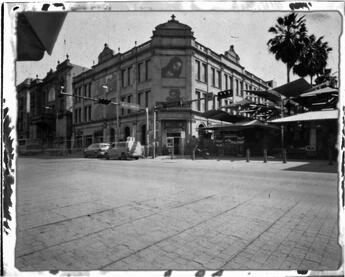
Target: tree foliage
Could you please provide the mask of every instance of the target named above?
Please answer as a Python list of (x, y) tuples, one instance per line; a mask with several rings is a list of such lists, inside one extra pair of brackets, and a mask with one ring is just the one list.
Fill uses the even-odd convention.
[(309, 75), (311, 79), (311, 84), (313, 76), (317, 75), (318, 76), (324, 73), (328, 58), (328, 53), (333, 49), (328, 46), (328, 42), (324, 42), (322, 37), (316, 38), (313, 34), (308, 37), (307, 43), (302, 51), (300, 56), (296, 64), (294, 65), (293, 70), (294, 73), (302, 77)]
[(280, 60), (287, 65), (287, 81), (290, 82), (290, 71), (297, 61), (298, 60), (303, 49), (306, 45), (308, 41), (306, 24), (305, 23), (305, 17), (303, 16), (298, 18), (297, 13), (292, 13), (286, 16), (278, 18), (275, 26), (269, 28), (269, 32), (274, 34), (275, 36), (268, 41), (267, 44), (269, 48), (269, 51), (275, 55), (276, 60)]

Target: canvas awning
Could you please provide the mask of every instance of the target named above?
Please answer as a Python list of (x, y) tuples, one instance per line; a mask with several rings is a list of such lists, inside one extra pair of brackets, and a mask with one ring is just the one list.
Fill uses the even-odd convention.
[(281, 100), (281, 96), (276, 92), (272, 90), (261, 91), (259, 90), (244, 90), (248, 93), (253, 94), (259, 97), (261, 97), (265, 99), (269, 100), (275, 103), (275, 104), (279, 104)]
[(203, 117), (212, 119), (217, 120), (228, 122), (236, 122), (246, 120), (247, 118), (241, 115), (234, 115), (222, 110), (210, 110), (201, 114)]
[(283, 96), (287, 98), (296, 97), (312, 89), (312, 85), (309, 84), (305, 79), (301, 78), (297, 80), (296, 80), (275, 88), (265, 91), (246, 90), (246, 92), (257, 95), (258, 96), (272, 101), (278, 104), (279, 104), (281, 100), (281, 96)]
[(303, 106), (309, 108), (307, 109), (311, 110), (334, 109), (336, 106), (337, 101), (338, 103), (338, 93), (339, 95), (338, 89), (327, 87), (323, 87), (325, 88), (318, 89), (304, 93), (293, 99), (297, 102)]
[(272, 123), (285, 123), (289, 122), (310, 121), (314, 121), (325, 120), (338, 119), (338, 114), (339, 116), (338, 110), (322, 110), (320, 111), (314, 111), (298, 114), (291, 116), (286, 117), (277, 119), (270, 121)]
[(330, 94), (334, 96), (337, 96), (339, 93), (338, 89), (333, 88), (329, 87), (325, 87), (320, 89), (319, 89), (304, 93), (299, 96), (300, 97), (304, 98), (307, 97), (312, 97), (322, 95), (328, 95)]
[(44, 55), (45, 50), (50, 56), (57, 38), (66, 16), (68, 12), (23, 12), (18, 14), (17, 23), (17, 61), (36, 61), (41, 59)]
[(229, 125), (219, 126), (212, 126), (206, 127), (203, 129), (214, 130), (225, 130), (234, 131), (248, 129), (256, 128), (269, 129), (274, 129), (278, 130), (280, 128), (266, 122), (263, 122), (259, 120), (252, 120), (250, 121), (240, 122)]

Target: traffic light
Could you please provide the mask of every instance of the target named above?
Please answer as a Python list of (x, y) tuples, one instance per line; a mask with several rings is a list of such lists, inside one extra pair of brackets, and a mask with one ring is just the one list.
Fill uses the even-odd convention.
[(98, 98), (98, 103), (101, 104), (107, 105), (111, 103), (111, 100), (102, 98), (100, 98), (99, 100)]
[(218, 99), (222, 99), (230, 97), (233, 95), (232, 90), (226, 90), (218, 92), (217, 97), (218, 95)]

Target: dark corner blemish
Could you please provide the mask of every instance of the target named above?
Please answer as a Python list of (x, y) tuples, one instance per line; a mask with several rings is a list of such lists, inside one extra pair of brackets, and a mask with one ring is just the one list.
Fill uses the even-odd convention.
[(205, 274), (205, 270), (198, 270), (195, 275), (197, 277), (203, 277)]
[(222, 276), (223, 272), (223, 270), (219, 270), (211, 275), (214, 277), (217, 276)]
[(16, 10), (19, 9), (19, 6), (16, 6), (11, 9), (14, 11)]
[(8, 114), (9, 109), (7, 106), (3, 111), (3, 146), (4, 144), (3, 157), (4, 166), (3, 170), (4, 174), (4, 179), (3, 184), (4, 182), (3, 195), (3, 215), (4, 219), (3, 224), (5, 233), (8, 234), (10, 228), (8, 223), (13, 219), (10, 214), (9, 207), (13, 207), (12, 206), (11, 196), (13, 192), (12, 187), (14, 183), (14, 175), (12, 174), (14, 171), (12, 168), (12, 161), (14, 157), (13, 139), (11, 139), (10, 134), (12, 129), (10, 125), (11, 125), (11, 120)]
[(65, 7), (63, 3), (53, 3), (53, 6), (58, 7), (62, 7), (63, 10), (65, 10)]
[(309, 6), (310, 7), (312, 6), (311, 2), (306, 3), (304, 2), (293, 2), (295, 3), (290, 3), (289, 6), (291, 10), (296, 10), (306, 8), (309, 10)]
[(172, 273), (172, 270), (168, 270), (164, 273), (164, 277), (170, 277)]
[(40, 10), (45, 11), (47, 11), (49, 9), (50, 5), (51, 4), (43, 4), (42, 9)]
[(308, 272), (308, 270), (297, 270), (297, 273), (302, 275), (306, 275)]
[(55, 275), (60, 271), (58, 270), (51, 270), (48, 272), (54, 275)]

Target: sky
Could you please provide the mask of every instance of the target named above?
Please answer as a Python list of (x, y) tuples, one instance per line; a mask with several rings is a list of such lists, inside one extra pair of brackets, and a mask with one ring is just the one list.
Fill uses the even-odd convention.
[[(286, 66), (280, 61), (276, 61), (273, 54), (268, 52), (267, 41), (274, 36), (267, 30), (275, 24), (277, 18), (288, 14), (288, 12), (246, 12), (238, 11), (234, 12), (210, 11), (171, 11), (167, 12), (153, 11), (124, 11), (90, 12), (69, 12), (60, 32), (51, 56), (46, 53), (42, 60), (37, 62), (16, 62), (16, 85), (29, 77), (34, 78), (37, 74), (39, 78), (44, 78), (51, 67), (55, 71), (58, 61), (62, 62), (68, 53), (71, 63), (91, 68), (93, 62), (97, 63), (98, 55), (103, 50), (105, 42), (117, 53), (119, 48), (122, 53), (134, 47), (136, 40), (140, 44), (150, 40), (152, 32), (157, 25), (168, 21), (173, 13), (179, 22), (189, 25), (193, 30), (196, 41), (220, 54), (229, 49), (230, 45), (234, 45), (235, 50), (240, 57), (240, 63), (246, 70), (267, 81), (274, 79), (278, 85), (286, 84)], [(334, 73), (338, 72), (339, 60), (339, 38), (342, 31), (341, 27), (342, 23), (340, 14), (333, 12), (308, 12), (299, 15), (305, 15), (308, 34), (314, 34), (318, 37), (323, 36), (333, 50), (329, 55), (328, 65)], [(291, 74), (291, 80), (300, 78)]]

